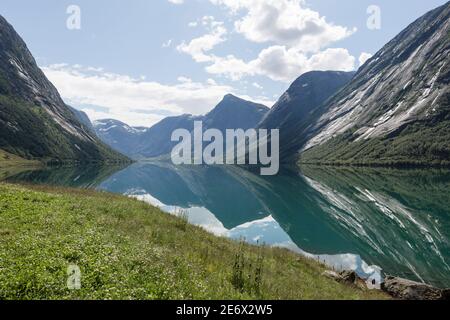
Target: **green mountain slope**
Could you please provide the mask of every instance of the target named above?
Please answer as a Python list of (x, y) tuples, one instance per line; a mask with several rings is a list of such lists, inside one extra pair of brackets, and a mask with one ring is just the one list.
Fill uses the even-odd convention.
[(106, 161), (127, 161), (127, 158), (104, 145), (86, 125), (81, 123), (77, 114), (64, 103), (55, 87), (51, 84), (39, 68), (24, 42), (7, 21), (0, 15), (0, 148), (10, 153), (29, 159), (37, 159), (48, 161), (91, 162)]

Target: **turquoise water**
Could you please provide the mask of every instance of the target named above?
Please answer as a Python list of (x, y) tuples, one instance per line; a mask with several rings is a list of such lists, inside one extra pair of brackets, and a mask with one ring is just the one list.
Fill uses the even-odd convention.
[(158, 206), (170, 213), (185, 213), (191, 223), (201, 226), (215, 234), (238, 239), (243, 238), (249, 242), (284, 247), (323, 261), (337, 269), (354, 269), (364, 277), (377, 276), (381, 268), (384, 273), (426, 282), (441, 287), (450, 287), (450, 172), (437, 170), (410, 170), (323, 168), (304, 167), (299, 171), (284, 170), (278, 176), (263, 177), (234, 166), (174, 166), (168, 163), (138, 163), (121, 170), (95, 167), (50, 169), (21, 173), (6, 180), (14, 182), (21, 181), (62, 185), (103, 190), (132, 196)]

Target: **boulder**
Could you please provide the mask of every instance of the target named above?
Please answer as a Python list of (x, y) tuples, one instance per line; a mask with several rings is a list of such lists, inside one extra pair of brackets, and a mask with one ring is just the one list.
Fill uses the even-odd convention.
[(445, 294), (444, 290), (439, 289), (423, 283), (416, 282), (409, 280), (391, 276), (387, 276), (381, 286), (382, 290), (386, 292), (395, 298), (406, 300), (440, 300), (445, 298)]
[(357, 276), (356, 272), (352, 271), (343, 271), (339, 273), (332, 271), (328, 270), (324, 272), (323, 271), (322, 275), (339, 282), (347, 284), (357, 284), (357, 280), (359, 280), (358, 276)]
[(339, 274), (342, 280), (340, 281), (351, 284), (355, 284), (358, 278), (358, 277), (355, 271), (345, 270), (339, 273)]
[(341, 278), (339, 274), (333, 271), (328, 270), (324, 272), (323, 271), (322, 275), (333, 280), (337, 281), (341, 281)]
[(450, 301), (450, 288), (442, 290), (442, 295), (441, 299), (443, 300)]

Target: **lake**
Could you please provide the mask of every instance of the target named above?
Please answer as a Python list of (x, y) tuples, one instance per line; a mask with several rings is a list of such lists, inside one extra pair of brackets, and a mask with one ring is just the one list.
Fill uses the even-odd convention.
[(336, 269), (353, 269), (363, 277), (378, 277), (382, 268), (384, 273), (429, 283), (439, 287), (450, 287), (450, 170), (436, 170), (357, 169), (322, 167), (304, 167), (299, 170), (282, 170), (278, 176), (261, 176), (235, 166), (177, 166), (164, 162), (146, 162), (134, 164), (124, 169), (111, 167), (53, 168), (17, 173), (3, 174), (5, 181), (49, 184), (83, 188), (92, 188), (132, 196), (157, 206), (170, 213), (186, 215), (192, 224), (196, 224), (217, 235), (244, 240), (251, 243), (284, 247), (326, 263)]

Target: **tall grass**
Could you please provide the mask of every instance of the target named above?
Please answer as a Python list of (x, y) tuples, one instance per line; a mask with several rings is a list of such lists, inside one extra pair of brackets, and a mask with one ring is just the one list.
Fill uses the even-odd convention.
[(174, 215), (179, 218), (177, 224), (177, 228), (185, 232), (189, 223), (189, 216), (187, 210), (181, 208), (177, 208), (174, 214)]
[(239, 243), (238, 249), (235, 255), (232, 271), (231, 282), (234, 288), (242, 293), (247, 293), (253, 295), (260, 296), (263, 278), (263, 269), (264, 259), (263, 250), (262, 246), (255, 257), (246, 253), (244, 249), (245, 243), (245, 239), (241, 239)]

